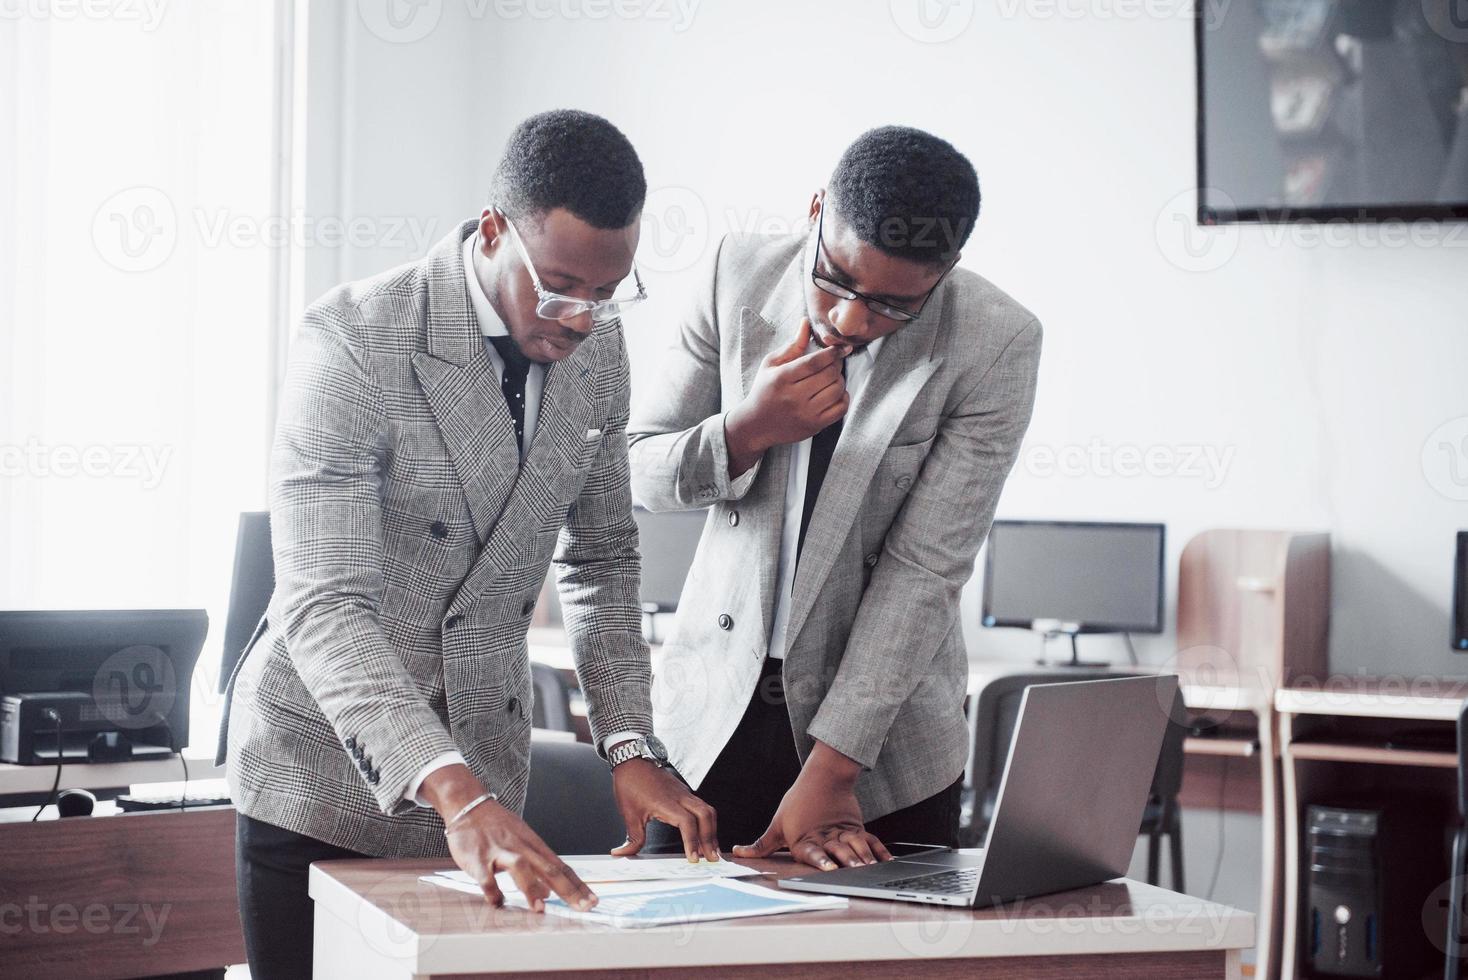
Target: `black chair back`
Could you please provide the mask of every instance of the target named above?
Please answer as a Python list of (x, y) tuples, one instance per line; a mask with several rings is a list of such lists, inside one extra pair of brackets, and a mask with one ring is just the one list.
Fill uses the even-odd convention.
[(532, 662), (531, 667), (532, 678), (535, 694), (532, 716), (532, 727), (563, 732), (575, 732), (575, 727), (571, 711), (570, 688), (558, 669), (545, 664)]
[(586, 854), (603, 854), (625, 841), (625, 828), (612, 791), (611, 773), (606, 763), (589, 744), (566, 740), (532, 737), (531, 764), (524, 819), (552, 850), (561, 855)]

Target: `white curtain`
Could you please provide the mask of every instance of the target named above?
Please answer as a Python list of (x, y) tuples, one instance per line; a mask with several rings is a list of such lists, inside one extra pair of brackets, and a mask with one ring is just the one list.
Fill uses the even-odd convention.
[(206, 607), (212, 623), (193, 686), (192, 745), (208, 746), (220, 707), (215, 688), (238, 513), (264, 507), (272, 336), (277, 329), (270, 272), (288, 235), (271, 213), (277, 127), (275, 68), (276, 6), (261, 0), (128, 0), (82, 4), (27, 0), (0, 0), (0, 392), (0, 609)]

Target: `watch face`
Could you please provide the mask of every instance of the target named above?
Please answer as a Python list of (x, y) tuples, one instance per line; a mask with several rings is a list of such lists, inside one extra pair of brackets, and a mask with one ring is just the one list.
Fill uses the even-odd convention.
[(659, 762), (666, 762), (668, 758), (668, 754), (664, 745), (656, 736), (650, 735), (646, 737), (646, 745), (651, 755)]

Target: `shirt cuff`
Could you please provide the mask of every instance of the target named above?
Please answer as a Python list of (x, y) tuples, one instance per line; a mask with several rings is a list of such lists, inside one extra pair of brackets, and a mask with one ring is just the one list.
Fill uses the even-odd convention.
[(405, 796), (411, 799), (421, 807), (427, 807), (431, 805), (419, 793), (422, 783), (435, 771), (450, 765), (460, 764), (467, 765), (466, 759), (459, 751), (450, 751), (438, 755), (418, 771), (407, 787)]
[(604, 757), (608, 755), (612, 747), (622, 742), (642, 737), (641, 733), (628, 731), (624, 731), (605, 736), (601, 741), (601, 753)]
[(728, 412), (718, 417), (714, 450), (720, 477), (727, 486), (726, 499), (740, 500), (749, 490), (761, 467), (762, 457), (758, 459), (745, 471), (736, 478), (730, 476), (729, 468), (730, 464), (725, 426)]

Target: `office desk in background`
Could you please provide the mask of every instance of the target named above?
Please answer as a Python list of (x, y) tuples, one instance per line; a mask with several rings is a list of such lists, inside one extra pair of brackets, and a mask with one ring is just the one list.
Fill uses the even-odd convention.
[[(313, 866), (310, 889), (315, 903), (316, 977), (352, 980), (422, 977), (532, 975), (537, 977), (668, 980), (694, 974), (704, 977), (829, 978), (903, 977), (1029, 980), (1110, 976), (1141, 980), (1203, 980), (1240, 977), (1240, 949), (1253, 945), (1255, 924), (1251, 914), (1126, 879), (980, 911), (851, 898), (848, 909), (644, 929), (619, 930), (516, 909), (495, 909), (479, 898), (418, 880), (421, 874), (442, 869), (443, 861), (327, 861)], [(743, 861), (774, 876), (800, 872), (791, 861)]]

